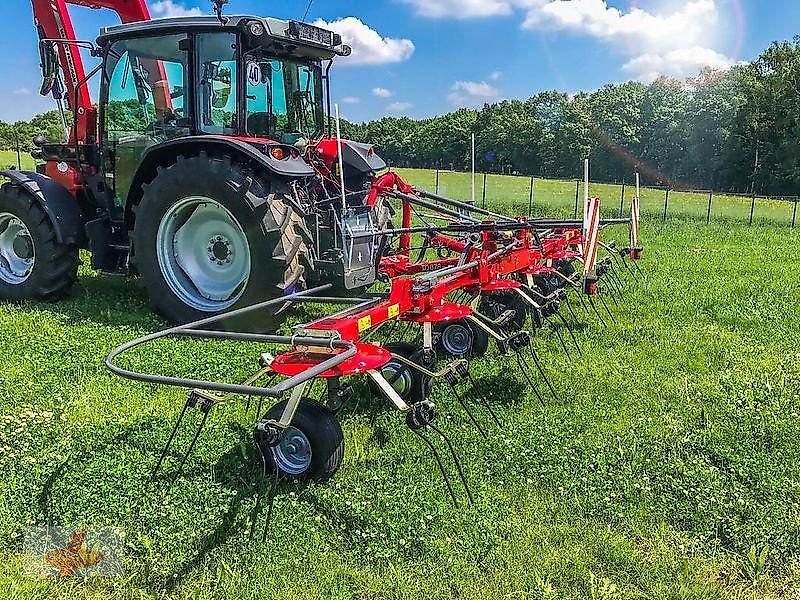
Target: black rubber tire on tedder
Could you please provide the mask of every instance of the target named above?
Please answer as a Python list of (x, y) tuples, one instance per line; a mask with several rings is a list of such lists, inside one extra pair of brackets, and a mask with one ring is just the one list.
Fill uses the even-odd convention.
[[(156, 310), (172, 322), (185, 323), (292, 293), (306, 288), (306, 277), (314, 266), (311, 234), (289, 200), (289, 189), (286, 183), (277, 178), (253, 171), (226, 156), (212, 156), (204, 152), (192, 157), (178, 157), (175, 163), (159, 169), (153, 181), (143, 187), (143, 198), (134, 209), (136, 216), (133, 235), (134, 261)], [(204, 303), (204, 292), (197, 287), (196, 302), (191, 297), (193, 280), (181, 266), (164, 267), (165, 261), (177, 261), (178, 249), (171, 259), (164, 247), (169, 245), (170, 236), (161, 231), (162, 223), (173, 217), (178, 222), (172, 230), (176, 231), (192, 217), (175, 212), (177, 207), (193, 198), (211, 201), (241, 233), (239, 243), (220, 238), (217, 225), (199, 224), (194, 230), (197, 239), (191, 249), (198, 264), (205, 260), (206, 249), (212, 268), (215, 258), (225, 260), (247, 251), (249, 258), (249, 272), (231, 295), (217, 302)], [(244, 327), (254, 330), (270, 329), (278, 323), (273, 314), (265, 321), (263, 313), (244, 322), (224, 323), (224, 327)], [(220, 255), (216, 255), (216, 245), (222, 248)], [(204, 262), (200, 268), (210, 269)]]
[(32, 257), (33, 263), (28, 273), (17, 277), (8, 269), (9, 265), (6, 259), (0, 253), (0, 261), (6, 261), (0, 267), (7, 272), (5, 278), (0, 272), (0, 299), (16, 301), (32, 299), (41, 300), (56, 300), (66, 295), (77, 280), (79, 261), (78, 248), (73, 245), (59, 243), (53, 224), (34, 198), (22, 189), (10, 183), (5, 183), (0, 190), (0, 215), (7, 215), (2, 219), (0, 237), (14, 219), (22, 223), (23, 227), (16, 226), (20, 233), (15, 237), (11, 250), (16, 258), (20, 255), (24, 258)]
[[(298, 406), (290, 426), (283, 434), (283, 438), (279, 444), (270, 446), (258, 428), (254, 433), (255, 441), (266, 461), (266, 471), (268, 475), (277, 471), (282, 475), (305, 480), (318, 480), (330, 477), (340, 468), (344, 455), (344, 434), (335, 414), (328, 408), (312, 400), (303, 398)], [(265, 413), (263, 420), (279, 421), (289, 401), (281, 401), (272, 407)], [(303, 457), (307, 457), (307, 466), (304, 467)], [(289, 449), (299, 450), (293, 456)]]

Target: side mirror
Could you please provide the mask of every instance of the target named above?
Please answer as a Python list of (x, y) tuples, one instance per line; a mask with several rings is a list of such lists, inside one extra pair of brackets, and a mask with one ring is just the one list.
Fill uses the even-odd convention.
[(54, 42), (40, 41), (40, 64), (42, 72), (43, 81), (40, 91), (41, 96), (45, 96), (51, 93), (56, 83), (58, 72), (58, 59)]

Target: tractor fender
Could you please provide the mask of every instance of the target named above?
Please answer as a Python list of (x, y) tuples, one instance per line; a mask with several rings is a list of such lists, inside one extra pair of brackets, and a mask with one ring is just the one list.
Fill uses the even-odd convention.
[(145, 150), (129, 188), (126, 200), (126, 221), (130, 226), (133, 219), (132, 208), (141, 198), (142, 185), (147, 183), (155, 177), (158, 167), (172, 163), (178, 155), (192, 155), (204, 151), (209, 152), (222, 151), (237, 157), (243, 156), (255, 162), (270, 172), (285, 178), (300, 178), (314, 175), (315, 171), (300, 157), (294, 158), (289, 152), (289, 158), (278, 161), (252, 144), (241, 140), (225, 136), (211, 135), (201, 135), (173, 139), (151, 146)]
[(386, 168), (387, 164), (381, 157), (374, 153), (373, 145), (364, 143), (342, 140), (342, 159), (344, 164), (361, 173), (369, 173)]
[(85, 241), (84, 218), (81, 208), (75, 197), (62, 185), (48, 176), (34, 172), (14, 170), (2, 170), (0, 175), (10, 179), (12, 183), (26, 191), (43, 210), (51, 222), (55, 231), (57, 241), (62, 244), (82, 245)]

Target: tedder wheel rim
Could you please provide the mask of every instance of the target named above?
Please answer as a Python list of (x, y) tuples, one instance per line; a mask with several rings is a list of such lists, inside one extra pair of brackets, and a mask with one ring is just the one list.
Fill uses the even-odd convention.
[(167, 285), (178, 298), (187, 305), (197, 310), (207, 312), (218, 312), (229, 308), (241, 298), (248, 282), (251, 268), (251, 254), (248, 240), (244, 230), (230, 211), (217, 201), (206, 197), (192, 196), (180, 200), (170, 207), (160, 222), (156, 238), (158, 262)]
[(311, 442), (303, 432), (296, 428), (290, 426), (284, 432), (279, 444), (271, 449), (275, 463), (279, 470), (290, 475), (298, 476), (308, 471), (311, 466), (312, 460), (312, 453)]
[(33, 271), (35, 262), (35, 247), (33, 239), (29, 230), (22, 220), (13, 213), (0, 213), (0, 280), (12, 285), (20, 285), (29, 279)]
[(444, 349), (450, 356), (459, 357), (468, 355), (472, 351), (474, 334), (466, 323), (462, 322), (458, 322), (447, 325), (442, 331), (441, 336), (441, 344)]

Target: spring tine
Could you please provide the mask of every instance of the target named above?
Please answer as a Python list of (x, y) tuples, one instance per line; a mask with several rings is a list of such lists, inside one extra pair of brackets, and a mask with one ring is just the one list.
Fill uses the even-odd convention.
[[(620, 278), (615, 266), (610, 272), (611, 274), (611, 281), (613, 281), (616, 290), (622, 302), (626, 301), (623, 291), (623, 285)], [(614, 264), (612, 260), (612, 265)]]
[(576, 293), (586, 314), (589, 315), (590, 313), (585, 301), (583, 293), (580, 291), (576, 291)]
[(521, 356), (522, 355), (517, 351), (517, 361), (521, 371), (524, 377), (534, 392), (543, 407), (545, 404), (544, 400), (539, 391), (537, 386), (528, 372), (524, 361)]
[(628, 261), (623, 257), (621, 257), (621, 261), (628, 273), (634, 281), (638, 281), (638, 278), (628, 264)]
[(601, 302), (609, 316), (613, 324), (617, 324), (617, 322), (615, 318), (610, 310), (608, 305), (604, 298), (602, 293), (601, 292), (598, 296)]
[(490, 404), (485, 396), (479, 389), (476, 382), (470, 373), (468, 373), (468, 378), (472, 386), (473, 392), (475, 392), (480, 402), (487, 410), (494, 421), (498, 427), (502, 428), (502, 424), (498, 417), (492, 408)]
[(615, 306), (616, 307), (620, 307), (616, 297), (616, 293), (617, 289), (612, 275), (611, 274), (610, 269), (604, 277), (604, 281), (608, 283), (607, 290), (608, 288), (609, 294)]
[(263, 397), (260, 396), (258, 400), (255, 417), (256, 421), (256, 422), (260, 419), (262, 415), (261, 413), (263, 401)]
[(564, 299), (565, 297), (565, 303), (571, 315), (574, 325), (578, 325), (580, 322), (575, 312), (568, 294), (565, 294)]
[(159, 458), (149, 477), (148, 481), (152, 481), (160, 469), (167, 454), (172, 444), (178, 429), (184, 418), (190, 404), (190, 400), (188, 397), (180, 413), (162, 450)]
[(634, 266), (640, 275), (642, 279), (642, 280), (646, 280), (647, 278), (645, 274), (641, 269), (638, 264), (638, 260), (634, 260), (630, 261), (633, 262)]
[(210, 412), (210, 406), (206, 405), (202, 408), (203, 416), (186, 452), (183, 457), (173, 478), (170, 485), (174, 485), (180, 475), (185, 464), (192, 452), (203, 430)]
[(579, 356), (583, 356), (581, 348), (572, 329), (567, 321), (562, 314), (558, 310), (554, 314), (560, 319), (566, 328), (578, 352)]
[(449, 386), (454, 396), (467, 414), (469, 419), (479, 432), (485, 441), (488, 437), (488, 436), (485, 430), (481, 426), (464, 399), (462, 394), (459, 394), (454, 385), (450, 382)]
[(277, 490), (280, 479), (279, 470), (278, 472), (277, 467), (274, 471), (273, 483), (269, 495), (268, 507), (261, 539), (262, 543), (266, 541), (274, 509), (274, 504)]
[(607, 329), (607, 324), (598, 310), (591, 294), (588, 298), (589, 303), (602, 325), (603, 329)]
[(459, 507), (458, 501), (451, 484), (450, 480), (444, 467), (440, 456), (432, 442), (419, 430), (415, 429), (410, 430), (419, 437), (429, 448), (433, 456), (448, 490), (452, 501), (455, 507)]
[(537, 352), (534, 347), (531, 341), (530, 346), (531, 353), (535, 364), (539, 372), (544, 380), (554, 399), (558, 402), (560, 402), (560, 399), (544, 369)]
[(554, 332), (557, 337), (567, 357), (571, 360), (571, 355), (567, 346), (566, 345), (562, 335), (561, 334), (549, 318), (543, 314), (542, 315), (550, 326), (550, 330)]
[(470, 504), (474, 504), (474, 498), (462, 468), (461, 462), (449, 438), (444, 433), (444, 432), (431, 423), (428, 426), (441, 437), (445, 442), (456, 466), (458, 473), (466, 492)]

